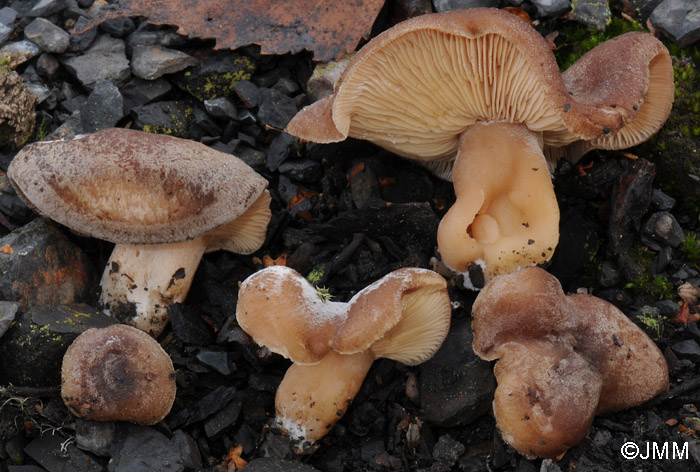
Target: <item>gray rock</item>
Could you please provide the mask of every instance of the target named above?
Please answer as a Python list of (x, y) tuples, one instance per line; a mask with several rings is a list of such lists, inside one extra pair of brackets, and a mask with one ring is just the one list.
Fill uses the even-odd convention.
[(448, 467), (444, 470), (450, 470), (464, 452), (466, 448), (462, 443), (454, 439), (447, 434), (445, 434), (439, 438), (433, 449), (433, 458), (442, 465)]
[(247, 108), (251, 108), (255, 107), (259, 104), (261, 99), (260, 92), (258, 86), (254, 83), (248, 80), (241, 80), (235, 84), (234, 89), (237, 95), (241, 100)]
[(0, 338), (6, 332), (10, 325), (14, 320), (20, 308), (20, 304), (16, 302), (0, 301)]
[(53, 471), (72, 472), (102, 472), (103, 468), (100, 464), (87, 454), (78, 449), (73, 443), (63, 436), (56, 434), (46, 434), (41, 437), (33, 440), (25, 448), (25, 453), (47, 470)]
[(92, 89), (96, 83), (102, 80), (108, 80), (117, 85), (124, 83), (130, 76), (129, 62), (126, 57), (124, 41), (104, 35), (98, 38), (84, 54), (68, 58), (62, 62), (70, 73), (88, 89)]
[(190, 102), (182, 100), (175, 101), (163, 101), (152, 103), (142, 106), (133, 108), (132, 112), (135, 116), (135, 123), (137, 127), (143, 130), (168, 134), (173, 136), (185, 138), (189, 137), (189, 129), (194, 120), (194, 107)]
[(196, 470), (194, 471), (202, 470), (203, 465), (201, 455), (194, 439), (182, 430), (180, 429), (173, 434), (171, 441), (172, 445), (178, 449), (183, 460), (184, 467), (188, 470)]
[(659, 6), (655, 8), (649, 18), (653, 25), (671, 39), (682, 47), (688, 46), (700, 39), (700, 0), (664, 0)]
[(204, 105), (207, 112), (212, 116), (218, 118), (227, 118), (235, 120), (237, 116), (237, 111), (235, 105), (226, 96), (209, 100), (204, 100)]
[(133, 425), (124, 425), (124, 431), (118, 432), (121, 440), (112, 447), (111, 458), (107, 468), (108, 472), (150, 472), (154, 471), (167, 472), (180, 472), (185, 470), (184, 460), (178, 447), (171, 442), (166, 436), (154, 429), (149, 427)]
[(688, 358), (694, 361), (700, 360), (700, 345), (694, 340), (686, 340), (676, 343), (671, 346), (672, 350), (681, 357)]
[(120, 88), (121, 93), (124, 99), (124, 109), (128, 110), (145, 105), (166, 95), (172, 88), (170, 84), (166, 79), (162, 78), (154, 80), (146, 80), (135, 77)]
[(52, 55), (48, 53), (43, 53), (38, 59), (36, 65), (38, 74), (44, 77), (52, 78), (56, 76), (60, 65), (57, 59)]
[(187, 37), (179, 35), (173, 31), (161, 29), (155, 30), (150, 30), (139, 28), (126, 38), (127, 50), (131, 53), (136, 46), (151, 46), (174, 47), (184, 45)]
[(18, 16), (18, 12), (14, 9), (10, 7), (4, 7), (0, 9), (0, 24), (4, 25), (9, 27), (13, 25)]
[(258, 111), (258, 119), (265, 125), (282, 130), (296, 114), (298, 110), (295, 101), (291, 98), (273, 89), (264, 88), (260, 88), (261, 100)]
[(179, 51), (158, 46), (136, 46), (133, 51), (131, 59), (131, 63), (133, 74), (140, 78), (148, 80), (153, 80), (168, 74), (180, 71), (188, 67), (197, 65), (199, 61), (185, 53)]
[(103, 129), (115, 126), (119, 120), (125, 116), (124, 111), (124, 100), (118, 88), (108, 80), (103, 80), (96, 83), (94, 88), (83, 105), (80, 109), (81, 128), (78, 133), (91, 133)]
[(572, 3), (572, 16), (574, 20), (585, 25), (598, 30), (603, 31), (610, 22), (611, 17), (611, 13), (609, 5), (607, 1), (593, 0), (578, 0)]
[(121, 18), (117, 18), (106, 21), (100, 25), (100, 28), (106, 33), (114, 37), (121, 38), (130, 34), (134, 31), (136, 27), (133, 20), (127, 17), (123, 17)]
[[(429, 360), (420, 366), (421, 402), (422, 416), (426, 421), (447, 427), (472, 422), (491, 408), (491, 403), (496, 386), (491, 364), (480, 359), (475, 355), (472, 349), (473, 334), (467, 321), (461, 318), (455, 320), (445, 341), (439, 351)], [(460, 363), (455, 363), (453, 359), (460, 359)]]
[(498, 0), (433, 0), (433, 5), (436, 12), (441, 12), (462, 9), (481, 7), (498, 7)]
[(50, 89), (46, 86), (42, 84), (36, 83), (25, 83), (26, 88), (34, 95), (37, 97), (37, 104), (44, 102), (51, 94)]
[(77, 418), (75, 425), (75, 430), (76, 444), (82, 449), (93, 453), (99, 456), (108, 456), (116, 435), (116, 424), (113, 422), (108, 422), (94, 421)]
[(41, 53), (41, 48), (37, 45), (31, 41), (25, 39), (19, 41), (7, 43), (0, 48), (0, 53), (4, 52), (15, 55), (21, 55), (26, 56), (24, 61), (31, 59), (37, 56)]
[(651, 204), (659, 210), (670, 210), (676, 205), (676, 200), (662, 191), (658, 189), (653, 189), (651, 197)]
[(68, 0), (40, 0), (36, 4), (27, 14), (27, 16), (32, 17), (46, 17), (59, 12), (66, 8), (69, 4)]
[(680, 225), (672, 214), (666, 211), (660, 211), (651, 215), (642, 228), (642, 241), (653, 249), (659, 251), (664, 245), (676, 248), (680, 245), (684, 238), (683, 230)]
[(219, 436), (222, 432), (234, 424), (240, 414), (242, 407), (242, 399), (239, 394), (234, 399), (210, 418), (205, 421), (203, 425), (204, 430), (207, 437), (211, 438)]
[(632, 10), (635, 18), (640, 21), (641, 24), (644, 24), (653, 11), (663, 0), (626, 0), (626, 2)]
[(571, 6), (571, 0), (532, 0), (533, 5), (537, 8), (538, 14), (545, 17), (553, 17), (561, 15), (568, 11)]
[(5, 24), (0, 23), (0, 45), (2, 45), (10, 36), (14, 30), (11, 26), (3, 25)]
[(53, 53), (63, 53), (68, 49), (70, 42), (70, 37), (68, 33), (51, 22), (43, 18), (37, 18), (24, 28), (25, 37), (39, 46), (43, 51)]
[[(97, 28), (90, 28), (81, 33), (72, 33), (70, 36), (70, 45), (69, 50), (72, 52), (78, 52), (86, 50), (93, 42), (97, 35)], [(75, 25), (74, 30), (80, 30), (84, 28), (88, 25), (89, 21), (86, 17), (80, 15)]]

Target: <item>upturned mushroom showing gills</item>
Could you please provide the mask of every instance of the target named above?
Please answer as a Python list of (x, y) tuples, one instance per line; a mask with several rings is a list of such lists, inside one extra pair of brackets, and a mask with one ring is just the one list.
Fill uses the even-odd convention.
[(494, 278), (478, 295), (472, 308), (473, 350), (483, 360), (497, 360), (494, 370), (498, 384), (493, 403), (493, 412), (503, 439), (527, 458), (541, 457), (558, 458), (585, 438), (596, 414), (617, 411), (639, 405), (666, 391), (669, 385), (668, 367), (660, 350), (645, 333), (612, 304), (590, 295), (565, 295), (557, 279), (541, 268), (531, 267)]
[(88, 329), (74, 340), (64, 355), (61, 374), (61, 396), (68, 409), (78, 417), (99, 421), (126, 421), (150, 425), (161, 421), (171, 410), (176, 394), (175, 373), (171, 359), (155, 339), (139, 329), (124, 324), (116, 324), (108, 327)]
[(453, 180), (457, 202), (444, 217), (438, 230), (438, 248), (447, 267), (464, 274), (474, 263), (483, 267), (485, 278), (549, 260), (558, 241), (558, 210), (547, 170), (562, 156), (574, 160), (592, 148), (621, 149), (644, 141), (662, 126), (670, 111), (674, 93), (671, 59), (664, 45), (651, 35), (637, 32), (624, 34), (593, 49), (561, 75), (549, 44), (528, 23), (502, 10), (475, 8), (420, 16), (401, 23), (372, 39), (354, 57), (337, 83), (333, 94), (301, 110), (285, 130), (305, 141), (332, 143), (351, 137), (368, 140), (406, 158), (421, 161), (441, 177)]
[(254, 273), (241, 285), (236, 314), (240, 326), (258, 343), (290, 359), (293, 363), (287, 371), (276, 395), (276, 422), (289, 437), (298, 452), (308, 452), (318, 440), (325, 436), (346, 411), (360, 388), (374, 360), (382, 357), (392, 359), (408, 365), (417, 365), (432, 357), (442, 343), (449, 330), (451, 307), (444, 279), (436, 273), (425, 269), (407, 268), (392, 272), (360, 291), (346, 303), (323, 300), (311, 284), (292, 269), (276, 266)]
[(167, 308), (185, 299), (203, 253), (222, 249), (241, 254), (250, 254), (262, 245), (271, 215), (267, 181), (234, 156), (219, 152), (193, 141), (125, 129), (108, 129), (69, 140), (33, 143), (25, 147), (14, 157), (7, 173), (20, 197), (35, 211), (64, 225), (77, 233), (116, 243), (102, 277), (102, 292), (100, 301), (107, 313), (156, 337), (168, 323)]

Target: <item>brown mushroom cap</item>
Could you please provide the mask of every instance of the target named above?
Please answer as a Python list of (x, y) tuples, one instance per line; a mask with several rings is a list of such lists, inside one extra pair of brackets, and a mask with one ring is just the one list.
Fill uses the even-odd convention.
[(565, 296), (557, 279), (540, 268), (524, 268), (514, 273), (496, 277), (477, 297), (472, 309), (473, 347), (476, 354), (484, 360), (499, 360), (495, 369), (498, 382), (494, 403), (494, 416), (505, 440), (527, 457), (557, 457), (584, 438), (596, 413), (621, 410), (647, 401), (668, 388), (668, 369), (662, 353), (649, 337), (613, 305), (592, 296), (582, 295)]
[(63, 359), (61, 395), (65, 404), (73, 414), (83, 418), (100, 421), (122, 420), (143, 424), (154, 424), (160, 421), (169, 413), (175, 399), (176, 387), (173, 365), (169, 356), (152, 337), (140, 330), (126, 325), (117, 324), (104, 328), (94, 328), (85, 331), (70, 345)]
[(241, 284), (236, 309), (236, 316), (239, 324), (257, 343), (299, 364), (314, 364), (320, 361), (331, 349), (334, 334), (339, 325), (345, 321), (347, 308), (345, 303), (323, 301), (319, 296), (316, 288), (297, 272), (287, 266), (271, 266), (253, 274)]
[(53, 219), (79, 233), (117, 243), (136, 244), (153, 244), (189, 240), (226, 225), (245, 213), (264, 193), (268, 182), (234, 156), (219, 152), (194, 141), (126, 129), (113, 128), (63, 141), (33, 143), (25, 147), (16, 155), (8, 169), (8, 175), (21, 198), (39, 213)]
[[(526, 124), (530, 130), (543, 133), (544, 145), (562, 147), (579, 140), (591, 140), (606, 135), (612, 136), (633, 120), (651, 87), (650, 78), (659, 78), (673, 89), (667, 49), (651, 35), (634, 33), (628, 38), (615, 41), (587, 57), (563, 79), (549, 45), (533, 28), (515, 16), (501, 10), (476, 8), (420, 16), (401, 23), (374, 38), (358, 52), (337, 84), (334, 95), (306, 107), (288, 125), (287, 132), (305, 140), (322, 143), (341, 141), (349, 136), (371, 141), (402, 156), (419, 160), (451, 159), (457, 151), (459, 134), (477, 121), (501, 121)], [(653, 106), (661, 112), (658, 119), (654, 119), (651, 132), (629, 132), (633, 135), (653, 134), (666, 119), (673, 96), (663, 91), (664, 103)], [(604, 73), (611, 74), (615, 80), (600, 80)], [(619, 144), (629, 144), (628, 139), (619, 139)], [(602, 66), (597, 64), (598, 59), (607, 59)]]
[(332, 349), (343, 354), (353, 354), (369, 350), (377, 358), (388, 358), (409, 365), (417, 365), (430, 358), (439, 349), (449, 330), (451, 315), (451, 306), (444, 278), (430, 270), (415, 268), (404, 268), (393, 271), (356, 294), (349, 302), (347, 319), (336, 331)]

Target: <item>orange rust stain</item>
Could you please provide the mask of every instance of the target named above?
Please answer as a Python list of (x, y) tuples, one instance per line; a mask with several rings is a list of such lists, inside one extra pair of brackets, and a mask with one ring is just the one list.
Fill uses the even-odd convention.
[(283, 253), (278, 257), (274, 259), (268, 255), (264, 255), (263, 259), (263, 263), (264, 267), (277, 266), (286, 266), (287, 258), (287, 254)]
[(348, 181), (351, 182), (359, 172), (361, 172), (365, 167), (364, 162), (360, 162), (351, 168), (349, 172)]
[(0, 253), (6, 254), (9, 255), (13, 253), (13, 251), (12, 247), (8, 244), (4, 245), (6, 246), (0, 247)]

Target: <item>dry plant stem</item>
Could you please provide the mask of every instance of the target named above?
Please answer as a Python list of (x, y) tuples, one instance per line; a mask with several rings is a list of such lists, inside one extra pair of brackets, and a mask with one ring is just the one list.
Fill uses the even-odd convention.
[(542, 148), (541, 134), (530, 131), (525, 125), (500, 122), (475, 124), (461, 135), (454, 170), (454, 183), (456, 202), (441, 221), (438, 231), (438, 244), (443, 260), (447, 266), (460, 273), (466, 272), (471, 263), (482, 260), (486, 267), (484, 273), (486, 282), (496, 274), (510, 272), (519, 266), (536, 264), (550, 259), (558, 240), (559, 210)]
[(323, 437), (343, 415), (359, 390), (374, 360), (373, 354), (369, 351), (346, 355), (331, 351), (318, 364), (308, 365), (292, 364), (279, 387), (276, 396), (276, 405), (277, 421), (295, 443), (299, 452), (303, 452), (315, 442)]
[(100, 302), (107, 314), (155, 336), (160, 334), (168, 322), (167, 310), (170, 305), (183, 301), (187, 296), (193, 277), (206, 248), (206, 243), (203, 236), (192, 240), (170, 244), (142, 245), (116, 244), (101, 279), (102, 292)]

